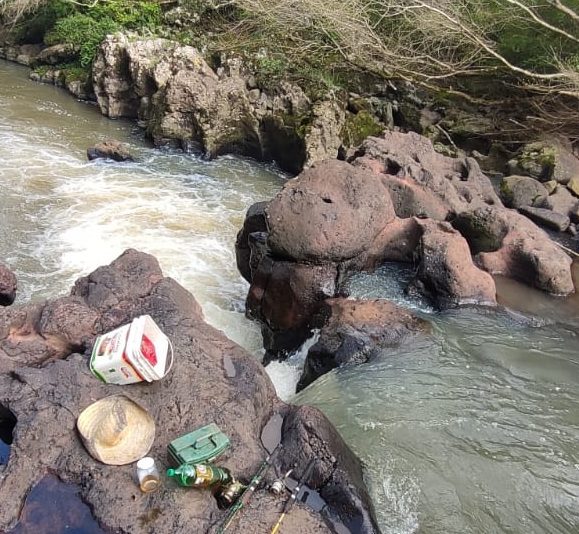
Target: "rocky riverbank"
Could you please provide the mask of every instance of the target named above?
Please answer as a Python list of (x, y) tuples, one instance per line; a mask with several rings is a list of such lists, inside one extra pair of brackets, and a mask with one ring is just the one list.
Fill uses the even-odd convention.
[(366, 361), (374, 351), (397, 342), (404, 334), (417, 330), (415, 318), (385, 303), (356, 303), (348, 312), (333, 299), (344, 295), (344, 287), (349, 277), (362, 271), (370, 271), (385, 262), (404, 262), (414, 265), (415, 275), (405, 291), (424, 295), (439, 309), (465, 305), (496, 306), (496, 286), (491, 275), (501, 274), (552, 294), (564, 296), (575, 291), (571, 270), (572, 260), (545, 232), (515, 210), (505, 207), (475, 160), (471, 158), (451, 158), (437, 153), (429, 140), (414, 133), (387, 132), (380, 138), (370, 138), (348, 154), (347, 161), (329, 160), (317, 163), (287, 183), (278, 195), (269, 202), (258, 203), (250, 208), (236, 244), (238, 268), (251, 285), (247, 300), (247, 314), (261, 323), (265, 347), (271, 357), (280, 357), (297, 348), (316, 328), (323, 327), (321, 341), (309, 351), (301, 386), (306, 385), (322, 373), (344, 363)]
[[(33, 486), (49, 472), (66, 482), (76, 484), (102, 527), (115, 532), (206, 532), (224, 516), (210, 492), (182, 489), (165, 479), (162, 489), (151, 495), (141, 494), (133, 479), (134, 466), (107, 467), (93, 460), (82, 446), (74, 426), (81, 411), (95, 400), (121, 391), (147, 409), (157, 424), (156, 438), (151, 452), (162, 469), (167, 467), (167, 444), (178, 436), (213, 420), (230, 437), (232, 446), (218, 461), (247, 482), (266, 456), (259, 439), (263, 427), (274, 413), (284, 416), (282, 431), (283, 452), (276, 458), (275, 469), (280, 474), (295, 466), (302, 469), (312, 457), (317, 459), (309, 482), (328, 504), (327, 517), (363, 532), (375, 532), (370, 504), (364, 488), (360, 464), (321, 412), (311, 408), (287, 405), (279, 401), (261, 364), (205, 321), (194, 297), (172, 279), (164, 277), (154, 257), (130, 249), (108, 266), (104, 266), (76, 282), (70, 295), (36, 304), (7, 307), (0, 310), (0, 408), (4, 424), (15, 422), (10, 459), (0, 473), (0, 529), (9, 529), (17, 522), (24, 498)], [(140, 314), (150, 314), (172, 340), (175, 350), (175, 366), (163, 381), (122, 387), (100, 383), (89, 371), (87, 357), (96, 336), (127, 323)], [(250, 508), (231, 531), (253, 531), (256, 524), (270, 529), (277, 519), (281, 502), (260, 489)], [(325, 518), (299, 504), (286, 519), (286, 528), (293, 532), (329, 532)]]
[[(460, 158), (471, 157), (500, 184), (500, 196), (506, 206), (517, 209), (526, 217), (547, 229), (568, 234), (565, 241), (577, 249), (577, 225), (579, 221), (579, 162), (572, 144), (564, 138), (550, 138), (522, 145), (491, 142), (500, 130), (485, 118), (483, 111), (440, 106), (426, 94), (418, 96), (414, 88), (390, 85), (370, 91), (365, 95), (338, 93), (315, 98), (297, 84), (284, 81), (265, 88), (258, 83), (255, 71), (240, 57), (223, 57), (214, 69), (196, 48), (165, 39), (116, 34), (107, 37), (99, 47), (89, 75), (80, 75), (78, 69), (61, 67), (77, 53), (67, 45), (11, 44), (0, 45), (0, 56), (34, 68), (31, 79), (63, 86), (79, 99), (95, 101), (103, 114), (109, 117), (135, 119), (157, 146), (172, 146), (200, 152), (211, 158), (231, 152), (264, 161), (274, 161), (284, 170), (296, 174), (318, 161), (347, 157), (348, 150), (353, 151), (368, 137), (387, 131), (416, 131), (431, 141), (436, 152)], [(445, 211), (443, 207), (431, 205), (430, 209)]]

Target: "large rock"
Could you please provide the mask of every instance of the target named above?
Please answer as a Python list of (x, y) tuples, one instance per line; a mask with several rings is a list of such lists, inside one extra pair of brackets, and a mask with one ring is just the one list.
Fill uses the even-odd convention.
[[(283, 425), (284, 439), (284, 453), (281, 460), (284, 470), (300, 466), (299, 474), (313, 457), (322, 459), (315, 463), (311, 475), (311, 485), (315, 488), (321, 486), (320, 495), (326, 502), (340, 504), (341, 528), (332, 528), (330, 532), (370, 532), (373, 528), (373, 523), (370, 515), (364, 505), (367, 500), (365, 493), (357, 493), (358, 500), (341, 498), (343, 487), (350, 485), (357, 488), (364, 487), (364, 481), (360, 478), (356, 479), (352, 474), (356, 473), (361, 476), (358, 460), (352, 455), (344, 442), (320, 411), (308, 406), (301, 406), (285, 417)], [(288, 528), (287, 532), (301, 533), (301, 530)], [(292, 445), (285, 446), (285, 440)], [(250, 532), (251, 528), (243, 532)]]
[(562, 186), (558, 186), (554, 192), (550, 195), (538, 200), (535, 207), (544, 208), (568, 217), (579, 205), (579, 200), (570, 193), (568, 189)]
[[(130, 118), (136, 118), (141, 98), (146, 95), (139, 96), (134, 86), (130, 68), (131, 64), (128, 49), (129, 45), (128, 38), (121, 35), (114, 35), (105, 39), (99, 48), (92, 66), (94, 92), (100, 109), (103, 114), (111, 118), (125, 117)], [(154, 86), (151, 91), (157, 90)]]
[[(297, 347), (311, 330), (320, 324), (316, 315), (323, 299), (341, 294), (344, 280), (354, 273), (371, 270), (388, 261), (407, 262), (416, 266), (416, 276), (409, 290), (418, 290), (440, 308), (467, 304), (496, 305), (495, 284), (489, 273), (501, 273), (552, 293), (565, 294), (573, 291), (569, 258), (531, 221), (504, 207), (489, 181), (472, 158), (450, 158), (436, 153), (428, 140), (412, 133), (386, 132), (383, 138), (368, 138), (358, 149), (350, 151), (347, 162), (332, 160), (317, 163), (286, 183), (281, 192), (267, 204), (251, 208), (236, 244), (238, 267), (251, 285), (247, 302), (247, 315), (260, 321), (269, 356), (286, 354)], [(452, 221), (456, 232), (446, 220)]]
[(508, 163), (512, 174), (522, 174), (527, 175), (544, 182), (550, 180), (554, 180), (561, 184), (566, 184), (575, 176), (579, 176), (579, 160), (573, 153), (571, 149), (558, 140), (551, 141), (541, 141), (528, 144), (523, 147), (518, 155)]
[(543, 184), (531, 177), (513, 175), (505, 178), (501, 181), (500, 188), (501, 198), (507, 207), (516, 209), (528, 206), (533, 206), (536, 200), (542, 197), (547, 197), (549, 193)]
[(332, 100), (313, 104), (299, 87), (283, 82), (268, 94), (256, 88), (245, 79), (243, 69), (235, 62), (228, 62), (214, 73), (197, 49), (164, 39), (136, 39), (120, 34), (106, 37), (100, 48), (93, 64), (93, 79), (96, 98), (101, 111), (108, 116), (137, 118), (157, 144), (177, 144), (186, 149), (202, 149), (210, 158), (226, 153), (237, 153), (260, 159), (275, 160), (287, 171), (297, 173), (307, 164), (320, 159), (336, 157), (341, 143), (339, 135), (344, 119), (344, 106)]
[(148, 130), (154, 139), (173, 138), (200, 143), (210, 158), (225, 153), (239, 153), (261, 159), (261, 148), (259, 138), (259, 125), (252, 113), (244, 81), (240, 78), (227, 78), (221, 81), (204, 61), (196, 50), (190, 47), (183, 47), (174, 53), (187, 64), (171, 76), (162, 90), (152, 97), (156, 110), (163, 110), (162, 116), (155, 115), (149, 124)]
[(45, 64), (54, 65), (71, 62), (78, 57), (79, 51), (74, 45), (61, 43), (43, 49), (38, 55), (38, 62)]
[(305, 144), (306, 158), (305, 165), (309, 166), (318, 161), (337, 158), (339, 150), (342, 144), (341, 132), (345, 122), (345, 111), (343, 106), (334, 101), (319, 101), (313, 107), (312, 112), (312, 116), (305, 139)]
[(247, 297), (246, 308), (248, 317), (261, 321), (265, 349), (271, 353), (287, 352), (297, 347), (308, 337), (313, 326), (312, 319), (322, 302), (336, 293), (337, 267), (331, 263), (323, 265), (312, 265), (283, 261), (276, 261), (266, 255), (253, 273), (251, 286)]
[(166, 139), (177, 139), (185, 144), (198, 143), (211, 157), (226, 152), (238, 152), (259, 158), (261, 154), (257, 121), (252, 114), (244, 81), (238, 77), (230, 77), (220, 80), (195, 48), (162, 39), (144, 40), (132, 40), (121, 33), (106, 39), (100, 47), (93, 66), (93, 82), (97, 101), (103, 113), (111, 117), (137, 117), (147, 122), (147, 131), (159, 144)]
[(316, 164), (288, 182), (266, 208), (269, 233), (268, 244), (273, 254), (283, 258), (291, 258), (295, 261), (309, 261), (317, 263), (347, 260), (356, 256), (368, 247), (386, 224), (394, 219), (394, 210), (388, 193), (379, 180), (370, 174), (341, 161), (331, 160)]
[(422, 216), (445, 220), (449, 215), (490, 205), (503, 206), (494, 190), (491, 182), (482, 172), (474, 158), (451, 158), (440, 154), (435, 151), (430, 140), (415, 133), (385, 132), (382, 138), (370, 137), (359, 147), (349, 152), (347, 160), (356, 166), (365, 168), (376, 174), (382, 176), (391, 193), (397, 215), (401, 217)]
[(417, 221), (422, 230), (422, 235), (419, 242), (416, 256), (420, 258), (416, 275), (412, 285), (434, 302), (437, 307), (444, 308), (467, 304), (496, 305), (496, 289), (494, 281), (491, 276), (474, 265), (467, 241), (449, 223), (433, 221)]
[(16, 276), (8, 267), (1, 263), (0, 264), (0, 306), (10, 306), (14, 301), (16, 296), (17, 286), (17, 280)]
[(298, 384), (298, 391), (304, 388), (320, 376), (337, 367), (347, 364), (365, 363), (377, 353), (387, 348), (396, 346), (410, 336), (429, 330), (429, 323), (416, 317), (402, 308), (386, 300), (350, 300), (342, 298), (336, 298), (325, 301), (322, 312), (328, 319), (321, 330), (319, 340), (308, 351), (302, 375)]
[[(252, 253), (250, 241), (251, 234), (262, 234), (267, 231), (266, 212), (267, 202), (259, 202), (251, 205), (247, 212), (242, 229), (238, 233), (235, 245), (237, 266), (239, 271), (250, 284), (253, 278), (251, 266), (252, 262), (251, 259)], [(256, 266), (262, 258), (254, 258), (253, 264)]]
[[(305, 452), (316, 458), (314, 473), (323, 473), (324, 478), (313, 476), (310, 485), (326, 496), (330, 512), (346, 523), (356, 516), (363, 532), (375, 531), (359, 463), (325, 418), (316, 410), (285, 405), (277, 399), (270, 380), (258, 361), (203, 321), (201, 309), (192, 296), (172, 279), (164, 277), (153, 257), (129, 250), (111, 264), (78, 281), (70, 297), (20, 308), (20, 316), (10, 315), (11, 309), (0, 311), (2, 334), (0, 341), (0, 408), (17, 418), (10, 458), (0, 480), (0, 530), (8, 530), (16, 523), (25, 497), (42, 473), (50, 471), (64, 481), (78, 485), (82, 499), (89, 505), (102, 527), (108, 531), (142, 533), (206, 532), (221, 521), (225, 513), (219, 510), (211, 492), (180, 488), (164, 477), (162, 488), (153, 495), (141, 494), (134, 480), (134, 465), (109, 467), (94, 460), (82, 446), (74, 425), (80, 412), (95, 400), (121, 391), (145, 408), (156, 421), (156, 439), (150, 452), (162, 473), (167, 467), (167, 444), (177, 436), (214, 420), (231, 439), (232, 446), (217, 461), (247, 482), (266, 456), (259, 439), (262, 428), (275, 412), (283, 416), (282, 453), (275, 461), (279, 473), (295, 456)], [(173, 342), (176, 362), (170, 374), (159, 382), (121, 387), (102, 383), (89, 372), (86, 356), (70, 351), (89, 348), (96, 335), (117, 327), (144, 313), (150, 314)], [(11, 356), (17, 344), (24, 355), (27, 343), (49, 343), (41, 333), (69, 343), (44, 361), (24, 357), (17, 361)], [(247, 512), (256, 524), (274, 525), (282, 500), (273, 500), (260, 488), (255, 499), (261, 507), (250, 506)], [(302, 507), (289, 522), (295, 532), (315, 533), (328, 530), (320, 516)], [(243, 519), (231, 527), (232, 532), (248, 531)], [(28, 316), (28, 330), (13, 334)], [(225, 358), (235, 373), (226, 370)]]
[(117, 162), (134, 161), (134, 158), (131, 154), (126, 144), (125, 144), (113, 139), (109, 139), (95, 145), (87, 149), (87, 156), (88, 160), (103, 159), (110, 159)]
[(570, 218), (567, 216), (557, 212), (542, 208), (536, 208), (528, 206), (527, 207), (523, 207), (518, 211), (536, 223), (545, 227), (561, 232), (566, 231), (570, 224)]
[(478, 264), (490, 274), (501, 274), (518, 280), (553, 294), (566, 295), (575, 291), (571, 274), (571, 259), (546, 234), (527, 218), (513, 210), (504, 210), (489, 207), (462, 214), (452, 223), (466, 238)]

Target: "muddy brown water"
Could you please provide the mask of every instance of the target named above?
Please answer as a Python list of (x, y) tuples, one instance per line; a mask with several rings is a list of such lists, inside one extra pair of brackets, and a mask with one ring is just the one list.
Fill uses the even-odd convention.
[[(398, 266), (386, 266), (373, 274), (360, 276), (350, 282), (352, 295), (392, 298), (433, 323), (432, 335), (377, 357), (367, 365), (341, 369), (324, 376), (294, 398), (293, 392), (305, 351), (267, 368), (281, 396), (321, 407), (363, 462), (366, 477), (382, 531), (395, 534), (579, 533), (579, 299), (554, 299), (507, 280), (497, 279), (502, 307), (496, 309), (472, 308), (436, 313), (424, 302), (405, 298), (402, 289), (411, 272)], [(272, 197), (285, 179), (273, 168), (226, 156), (210, 163), (196, 157), (152, 150), (130, 123), (103, 118), (94, 107), (78, 102), (59, 89), (30, 82), (25, 69), (0, 61), (0, 174), (3, 189), (0, 198), (0, 257), (19, 275), (19, 303), (67, 293), (74, 279), (115, 258), (128, 246), (155, 254), (166, 274), (175, 278), (197, 296), (210, 323), (260, 357), (259, 329), (242, 316), (247, 286), (235, 269), (233, 242), (249, 204)], [(129, 142), (140, 159), (136, 164), (87, 163), (84, 152), (89, 145), (110, 136)]]

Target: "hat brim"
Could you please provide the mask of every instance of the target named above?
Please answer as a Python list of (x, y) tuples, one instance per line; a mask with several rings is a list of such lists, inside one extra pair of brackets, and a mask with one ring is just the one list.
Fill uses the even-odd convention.
[[(93, 458), (103, 463), (111, 465), (124, 465), (134, 462), (147, 454), (153, 443), (155, 435), (155, 423), (151, 416), (140, 405), (123, 395), (113, 395), (99, 400), (87, 407), (79, 416), (77, 420), (77, 428), (84, 445)], [(105, 425), (109, 424), (113, 410), (122, 416), (122, 431), (108, 439), (103, 434), (102, 430)]]

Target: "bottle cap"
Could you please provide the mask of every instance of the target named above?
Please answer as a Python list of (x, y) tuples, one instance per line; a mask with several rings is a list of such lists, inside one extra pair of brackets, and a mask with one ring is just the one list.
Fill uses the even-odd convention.
[(140, 459), (137, 463), (137, 468), (147, 470), (153, 468), (155, 463), (153, 458), (149, 457), (145, 457)]
[(175, 475), (175, 470), (170, 468), (171, 469), (167, 469), (167, 476), (171, 477)]

